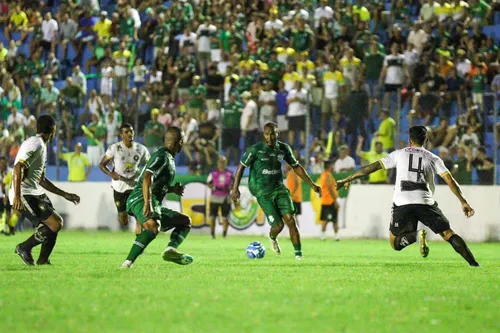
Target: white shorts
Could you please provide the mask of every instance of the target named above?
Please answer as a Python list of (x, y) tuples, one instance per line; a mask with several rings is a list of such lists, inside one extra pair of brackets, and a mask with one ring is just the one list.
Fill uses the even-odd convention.
[(211, 61), (214, 62), (220, 62), (222, 60), (221, 55), (221, 49), (214, 49), (210, 51), (211, 55)]
[(98, 146), (88, 146), (87, 149), (87, 155), (89, 159), (90, 164), (93, 166), (98, 166), (104, 154), (102, 147)]
[(277, 116), (277, 120), (278, 130), (281, 131), (288, 131), (288, 120), (287, 120), (285, 115), (279, 115)]
[(477, 105), (477, 104), (482, 105), (483, 105), (484, 101), (484, 94), (482, 93), (472, 93), (472, 99), (473, 103)]
[(104, 95), (112, 96), (113, 83), (113, 79), (108, 79), (105, 78), (101, 79), (101, 94)]

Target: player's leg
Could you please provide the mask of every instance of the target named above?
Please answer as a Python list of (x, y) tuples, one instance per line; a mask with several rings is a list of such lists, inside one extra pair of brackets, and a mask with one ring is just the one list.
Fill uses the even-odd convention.
[(225, 200), (227, 201), (223, 203), (221, 207), (222, 218), (223, 226), (223, 237), (225, 238), (228, 236), (227, 235), (229, 224), (228, 220), (231, 208), (231, 206), (228, 200)]
[(42, 222), (50, 227), (49, 228), (55, 233), (49, 235), (46, 240), (42, 245), (38, 260), (37, 261), (37, 265), (42, 265), (51, 264), (49, 258), (56, 244), (57, 239), (59, 230), (62, 228), (63, 223), (63, 219), (58, 213), (54, 211), (52, 215), (50, 216), (48, 220)]
[(268, 224), (271, 226), (269, 234), (269, 238), (274, 252), (279, 255), (281, 254), (281, 250), (279, 244), (277, 240), (278, 235), (280, 234), (284, 227), (284, 225), (281, 219), (281, 216), (278, 210), (273, 201), (273, 197), (265, 198), (257, 198), (257, 200), (259, 205), (263, 211), (267, 219)]
[(321, 232), (320, 239), (321, 241), (325, 241), (326, 239), (326, 235), (327, 221), (322, 219), (320, 222), (321, 222)]
[(283, 218), (284, 223), (288, 226), (289, 230), (290, 236), (291, 241), (294, 248), (295, 254), (296, 259), (301, 259), (302, 257), (301, 242), (299, 230), (295, 213), (295, 207), (294, 207), (290, 192), (287, 188), (278, 192), (275, 200), (280, 214)]
[(138, 257), (139, 257), (147, 246), (155, 239), (158, 232), (158, 225), (157, 221), (153, 218), (148, 218), (143, 215), (143, 202), (138, 202), (128, 209), (129, 213), (133, 214), (137, 222), (141, 225), (142, 229), (141, 233), (137, 235), (125, 262), (120, 266), (123, 268), (130, 268)]
[(219, 204), (211, 202), (210, 205), (209, 219), (210, 229), (210, 233), (213, 239), (215, 239), (215, 231), (216, 219), (218, 214), (219, 208)]
[(397, 251), (400, 251), (406, 247), (416, 242), (417, 238), (417, 229), (418, 219), (415, 211), (419, 209), (413, 206), (415, 205), (409, 205), (397, 206), (393, 205), (392, 212), (392, 217), (390, 227), (390, 243), (392, 248)]
[(188, 216), (172, 210), (162, 207), (161, 212), (160, 223), (161, 231), (166, 231), (173, 228), (173, 230), (170, 236), (170, 241), (162, 254), (162, 258), (166, 261), (170, 261), (182, 265), (187, 265), (193, 263), (193, 258), (187, 254), (180, 253), (177, 249), (188, 235), (191, 229), (191, 218)]
[(140, 223), (136, 220), (135, 235), (137, 236), (142, 233), (143, 229)]
[(472, 266), (479, 266), (472, 253), (466, 244), (464, 240), (451, 229), (450, 224), (448, 220), (439, 208), (437, 202), (433, 206), (429, 206), (419, 211), (419, 218), (421, 222), (429, 227), (435, 234), (440, 234), (443, 239), (450, 243), (457, 253), (458, 253)]

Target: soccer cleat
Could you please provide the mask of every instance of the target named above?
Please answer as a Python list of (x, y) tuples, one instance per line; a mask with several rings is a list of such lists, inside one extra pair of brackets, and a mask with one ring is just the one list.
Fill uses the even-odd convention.
[(19, 245), (16, 246), (15, 253), (20, 256), (24, 263), (25, 264), (29, 266), (34, 266), (34, 260), (30, 251), (25, 250)]
[(163, 260), (172, 262), (176, 263), (180, 265), (187, 265), (191, 264), (194, 260), (192, 256), (178, 252), (175, 248), (171, 247), (167, 247), (162, 254), (162, 256)]
[(46, 260), (48, 261), (37, 261), (37, 266), (44, 265), (51, 265), (51, 264), (50, 260)]
[(295, 258), (297, 260), (302, 260), (303, 258), (303, 256), (301, 255), (296, 255)]
[(426, 236), (427, 232), (424, 230), (420, 230), (418, 233), (420, 248), (420, 252), (422, 257), (425, 258), (428, 256), (429, 252), (429, 248), (427, 245), (426, 240)]
[(121, 268), (132, 268), (133, 266), (133, 262), (129, 260), (125, 260), (120, 267)]
[(274, 239), (274, 240), (270, 237), (269, 237), (273, 251), (278, 255), (281, 255), (281, 249), (277, 240), (278, 239)]

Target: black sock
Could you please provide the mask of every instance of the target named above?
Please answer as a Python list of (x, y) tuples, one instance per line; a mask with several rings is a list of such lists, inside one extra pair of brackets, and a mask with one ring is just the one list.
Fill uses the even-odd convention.
[(448, 241), (452, 246), (455, 250), (458, 253), (472, 266), (479, 266), (470, 250), (467, 246), (465, 242), (459, 235), (455, 234), (450, 237)]
[(23, 249), (29, 250), (47, 241), (47, 239), (51, 238), (51, 235), (55, 233), (46, 225), (44, 224), (39, 224), (35, 230), (34, 234), (30, 237), (24, 242), (20, 244)]
[(54, 233), (48, 237), (46, 242), (42, 244), (42, 245), (39, 257), (37, 261), (37, 263), (46, 263), (48, 260), (52, 251), (56, 244), (58, 233)]
[(409, 233), (396, 236), (394, 243), (395, 250), (400, 251), (406, 247), (416, 242), (417, 237), (417, 233), (415, 232), (411, 232)]

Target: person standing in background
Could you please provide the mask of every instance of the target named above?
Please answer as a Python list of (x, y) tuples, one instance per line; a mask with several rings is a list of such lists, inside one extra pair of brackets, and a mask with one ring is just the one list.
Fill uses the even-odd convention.
[[(83, 182), (87, 180), (91, 170), (92, 166), (87, 155), (82, 152), (82, 145), (79, 141), (74, 148), (74, 152), (64, 153), (59, 154), (60, 159), (66, 161), (68, 165), (68, 182)], [(61, 150), (63, 141), (59, 141), (59, 146)]]
[(261, 130), (263, 131), (265, 124), (272, 122), (276, 122), (276, 92), (272, 89), (273, 85), (272, 81), (265, 80), (263, 83), (263, 88), (260, 92), (259, 96), (258, 101), (260, 107), (259, 124)]
[(287, 163), (284, 168), (286, 175), (286, 185), (289, 190), (291, 194), (293, 204), (295, 208), (295, 214), (297, 218), (297, 223), (299, 226), (299, 218), (301, 214), (302, 196), (302, 179), (296, 174)]
[(159, 110), (155, 107), (151, 112), (151, 120), (146, 123), (144, 133), (144, 144), (148, 149), (150, 153), (153, 153), (160, 148), (163, 144), (164, 140), (165, 128), (158, 120), (159, 114)]
[(233, 172), (227, 168), (227, 160), (224, 156), (220, 156), (217, 163), (217, 168), (211, 171), (207, 179), (207, 184), (211, 190), (209, 219), (210, 225), (210, 230), (212, 238), (215, 239), (215, 227), (216, 219), (219, 214), (219, 210), (220, 208), (223, 227), (223, 237), (226, 238), (229, 224), (228, 219), (231, 208), (231, 204), (229, 199), (231, 188), (234, 178)]
[(322, 226), (320, 239), (323, 241), (326, 240), (326, 228), (328, 223), (332, 222), (336, 241), (340, 241), (338, 234), (339, 229), (338, 224), (338, 214), (339, 206), (336, 200), (338, 196), (338, 193), (335, 186), (335, 180), (332, 173), (333, 171), (333, 163), (330, 161), (324, 161), (324, 170), (319, 179), (318, 183), (321, 188), (321, 209), (320, 218)]
[[(383, 144), (379, 141), (372, 142), (372, 146), (369, 151), (364, 152), (362, 150), (364, 139), (361, 135), (358, 139), (358, 144), (356, 152), (357, 156), (364, 160), (369, 164), (374, 163), (374, 162), (386, 157), (388, 154), (383, 151)], [(388, 184), (389, 180), (386, 170), (380, 170), (369, 175), (369, 184)]]
[(251, 93), (247, 91), (244, 91), (241, 96), (242, 100), (245, 105), (242, 112), (240, 123), (242, 134), (245, 140), (245, 147), (249, 147), (257, 143), (258, 137), (258, 130), (259, 126), (258, 117), (258, 106), (256, 102), (252, 100)]
[(92, 114), (91, 117), (92, 121), (87, 127), (89, 131), (85, 133), (88, 137), (87, 150), (87, 154), (91, 165), (95, 166), (99, 165), (101, 157), (104, 153), (102, 141), (106, 139), (106, 129), (105, 124), (102, 119), (99, 118), (98, 114)]
[(383, 148), (385, 150), (388, 152), (392, 152), (395, 148), (395, 130), (396, 124), (394, 119), (390, 117), (389, 112), (386, 108), (380, 114), (379, 118), (381, 121), (378, 131), (374, 133), (374, 135), (378, 141), (382, 142)]

